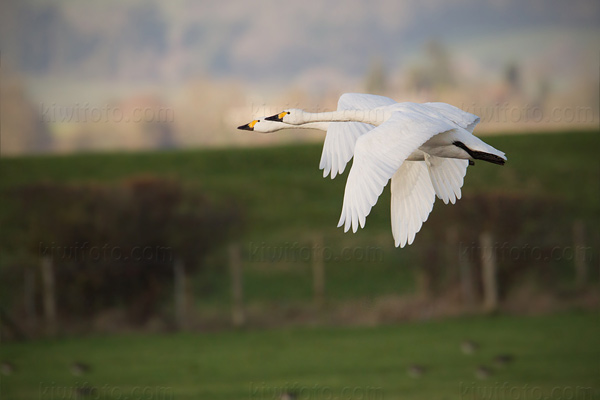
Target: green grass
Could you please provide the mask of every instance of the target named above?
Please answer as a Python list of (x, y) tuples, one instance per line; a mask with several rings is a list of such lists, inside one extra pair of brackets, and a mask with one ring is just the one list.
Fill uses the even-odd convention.
[[(256, 239), (279, 237), (283, 231), (289, 234), (318, 229), (341, 236), (335, 227), (340, 209), (347, 168), (343, 176), (334, 180), (323, 179), (318, 167), (321, 144), (271, 148), (212, 150), (193, 150), (153, 153), (82, 154), (66, 156), (42, 156), (1, 159), (0, 190), (27, 183), (41, 181), (72, 182), (113, 181), (133, 176), (151, 174), (180, 179), (219, 198), (232, 196), (240, 200), (248, 211), (250, 227), (245, 236)], [(597, 200), (600, 195), (598, 184), (600, 161), (596, 154), (600, 143), (600, 135), (596, 132), (582, 133), (538, 134), (485, 137), (486, 142), (506, 152), (509, 162), (503, 167), (481, 162), (470, 168), (465, 182), (464, 193), (493, 189), (541, 195), (554, 195), (576, 204), (583, 213), (598, 212)], [(381, 197), (370, 218), (368, 226), (377, 231), (389, 229), (389, 194)]]
[[(321, 236), (334, 257), (327, 264), (327, 290), (329, 298), (338, 299), (407, 292), (413, 289), (412, 268), (418, 263), (415, 254), (420, 244), (418, 239), (426, 237), (427, 223), (413, 246), (400, 250), (393, 247), (389, 218), (389, 187), (385, 190), (369, 216), (366, 227), (355, 234), (344, 234), (337, 226), (348, 168), (343, 175), (335, 180), (323, 179), (318, 167), (321, 150), (320, 144), (269, 148), (204, 150), (192, 150), (152, 153), (111, 153), (2, 158), (0, 172), (0, 190), (6, 190), (27, 183), (45, 181), (78, 183), (91, 181), (112, 182), (138, 175), (157, 175), (180, 180), (192, 190), (202, 191), (217, 199), (234, 198), (247, 214), (247, 227), (240, 240), (247, 259), (245, 283), (246, 298), (252, 301), (283, 301), (306, 300), (311, 296), (310, 263), (303, 260), (303, 251), (310, 249), (314, 236)], [(567, 132), (560, 134), (537, 134), (484, 137), (490, 144), (506, 152), (509, 161), (503, 167), (481, 162), (469, 168), (463, 191), (464, 195), (493, 190), (561, 199), (569, 206), (569, 218), (584, 218), (592, 227), (600, 214), (600, 159), (596, 154), (600, 144), (600, 135), (596, 132)], [(220, 272), (227, 269), (227, 261), (224, 252), (219, 252), (207, 263), (210, 267), (196, 284), (206, 304), (226, 304), (230, 297), (228, 284)], [(341, 257), (343, 249), (375, 248), (379, 258)], [(276, 252), (288, 250), (291, 255), (280, 259), (275, 263), (260, 255), (261, 248)], [(432, 218), (448, 206), (438, 201), (432, 213)], [(4, 204), (0, 211), (0, 218), (10, 212), (10, 204)], [(3, 235), (11, 235), (10, 227), (3, 226)]]
[[(13, 361), (19, 367), (15, 374), (1, 378), (2, 399), (44, 399), (73, 398), (69, 389), (85, 382), (98, 388), (97, 398), (162, 399), (279, 399), (272, 392), (282, 387), (305, 388), (300, 399), (354, 398), (359, 399), (509, 399), (508, 394), (477, 398), (475, 391), (496, 389), (505, 384), (523, 399), (600, 399), (600, 318), (599, 314), (573, 313), (539, 317), (481, 317), (368, 328), (325, 328), (149, 336), (131, 335), (108, 337), (70, 338), (22, 343), (3, 343), (0, 349), (0, 359)], [(70, 376), (69, 365), (76, 360), (90, 363), (92, 371), (83, 377)], [(459, 349), (460, 342), (468, 338), (481, 342), (481, 350), (473, 355), (463, 355)], [(417, 380), (408, 376), (407, 368), (412, 362), (428, 366), (428, 373)], [(494, 356), (505, 353), (515, 356), (514, 363), (503, 368), (493, 367)], [(474, 371), (478, 365), (490, 365), (495, 374), (485, 381), (476, 379)], [(146, 395), (132, 396), (131, 390), (147, 388)], [(356, 390), (353, 397), (344, 388)], [(570, 394), (575, 390), (579, 390), (579, 395)]]

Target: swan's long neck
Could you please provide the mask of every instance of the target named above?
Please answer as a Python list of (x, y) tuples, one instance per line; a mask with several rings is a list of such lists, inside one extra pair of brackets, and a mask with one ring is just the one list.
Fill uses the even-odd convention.
[(290, 125), (291, 128), (296, 129), (315, 129), (325, 131), (327, 131), (329, 127), (329, 122), (321, 121), (317, 121), (315, 122), (311, 122), (305, 123), (301, 125)]
[(377, 108), (366, 110), (341, 110), (329, 112), (314, 113), (306, 112), (301, 113), (299, 124), (303, 124), (315, 122), (348, 122), (350, 121), (367, 123), (378, 126), (386, 120), (389, 116), (385, 109)]

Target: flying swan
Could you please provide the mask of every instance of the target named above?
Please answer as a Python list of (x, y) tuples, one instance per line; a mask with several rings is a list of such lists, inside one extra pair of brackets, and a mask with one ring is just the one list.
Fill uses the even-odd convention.
[(340, 97), (337, 112), (310, 113), (297, 109), (291, 109), (270, 117), (254, 121), (238, 128), (263, 132), (273, 132), (281, 129), (298, 128), (327, 130), (320, 166), (326, 177), (330, 172), (332, 178), (343, 171), (347, 162), (354, 156), (355, 160), (348, 176), (339, 224), (347, 232), (351, 226), (354, 232), (360, 227), (364, 227), (366, 217), (387, 183), (391, 178), (391, 224), (396, 247), (411, 243), (432, 210), (436, 195), (446, 203), (460, 199), (466, 168), (473, 159), (483, 160), (502, 165), (506, 159), (503, 153), (486, 144), (471, 133), (480, 118), (445, 103), (398, 103), (387, 97), (364, 94), (347, 93)]

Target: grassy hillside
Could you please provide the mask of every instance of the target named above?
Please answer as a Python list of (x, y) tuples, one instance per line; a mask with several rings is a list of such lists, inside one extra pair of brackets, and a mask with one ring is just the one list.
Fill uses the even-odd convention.
[[(109, 399), (279, 399), (283, 388), (301, 390), (299, 399), (485, 399), (519, 398), (524, 399), (600, 399), (599, 341), (600, 331), (597, 314), (573, 314), (531, 318), (508, 317), (455, 319), (451, 321), (427, 322), (372, 328), (328, 328), (238, 332), (199, 335), (183, 334), (164, 336), (127, 336), (50, 340), (28, 343), (8, 343), (0, 346), (0, 359), (13, 361), (18, 367), (16, 374), (1, 377), (0, 386), (2, 399), (53, 399), (74, 398), (73, 388), (85, 384), (97, 387), (96, 398)], [(75, 360), (89, 363), (92, 368), (88, 374), (79, 377), (70, 375), (69, 367)], [(459, 345), (465, 339), (477, 340), (481, 345), (480, 351), (472, 355), (462, 355)], [(417, 379), (409, 377), (406, 370), (413, 362), (427, 367), (427, 374)], [(492, 359), (499, 354), (514, 355), (514, 362), (504, 367), (495, 366)], [(476, 379), (475, 370), (480, 364), (491, 367), (494, 374), (485, 380)]]
[[(323, 178), (318, 168), (321, 144), (272, 148), (180, 151), (155, 153), (85, 154), (66, 156), (45, 156), (2, 159), (0, 188), (5, 189), (21, 184), (43, 180), (65, 182), (111, 181), (142, 174), (154, 174), (183, 180), (218, 197), (235, 196), (247, 207), (251, 222), (248, 237), (272, 231), (290, 230), (310, 228), (328, 229), (337, 222), (348, 168), (343, 176), (333, 180)], [(494, 189), (526, 192), (539, 195), (550, 194), (559, 196), (578, 206), (582, 213), (598, 212), (598, 192), (599, 160), (596, 155), (600, 140), (600, 134), (592, 133), (539, 134), (486, 137), (486, 141), (506, 152), (509, 162), (503, 167), (480, 162), (469, 169), (463, 193)], [(377, 229), (387, 227), (389, 195), (383, 195), (368, 222)]]
[[(413, 246), (401, 250), (394, 248), (389, 225), (389, 187), (385, 190), (368, 219), (366, 228), (354, 234), (345, 234), (336, 226), (340, 211), (347, 171), (335, 180), (323, 179), (318, 167), (321, 150), (321, 144), (271, 148), (179, 151), (155, 153), (85, 154), (66, 156), (44, 156), (2, 159), (0, 190), (7, 190), (22, 184), (41, 181), (70, 182), (111, 182), (133, 176), (153, 174), (180, 180), (192, 189), (201, 191), (216, 199), (234, 198), (247, 214), (247, 226), (241, 241), (248, 262), (245, 286), (247, 299), (289, 301), (309, 298), (311, 293), (311, 270), (305, 256), (311, 249), (314, 237), (322, 237), (324, 246), (331, 250), (331, 259), (328, 263), (328, 295), (333, 298), (370, 296), (407, 291), (412, 287), (412, 267), (415, 263), (415, 252), (423, 243), (428, 227), (427, 222)], [(463, 191), (464, 195), (487, 191), (506, 192), (559, 199), (565, 201), (572, 218), (582, 217), (591, 223), (599, 214), (600, 180), (600, 162), (596, 154), (600, 144), (600, 135), (591, 133), (538, 134), (485, 137), (490, 144), (506, 152), (509, 162), (503, 167), (481, 162), (469, 168)], [(217, 252), (209, 264), (215, 268), (197, 282), (196, 293), (203, 293), (205, 303), (227, 303), (230, 289), (217, 270), (227, 267), (224, 252)], [(437, 200), (432, 217), (448, 206)], [(343, 254), (344, 250), (358, 248), (363, 254)], [(8, 202), (0, 213), (9, 213), (11, 208)], [(10, 228), (4, 227), (3, 234), (10, 235)]]

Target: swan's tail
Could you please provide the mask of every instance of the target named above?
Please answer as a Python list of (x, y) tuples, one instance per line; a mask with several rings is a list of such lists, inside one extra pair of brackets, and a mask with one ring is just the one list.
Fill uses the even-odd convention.
[(485, 161), (495, 164), (500, 165), (504, 165), (506, 161), (506, 157), (504, 153), (486, 144), (487, 146), (486, 151), (481, 151), (472, 149), (466, 146), (462, 141), (456, 141), (452, 144), (462, 149), (469, 154), (469, 156), (473, 159)]

